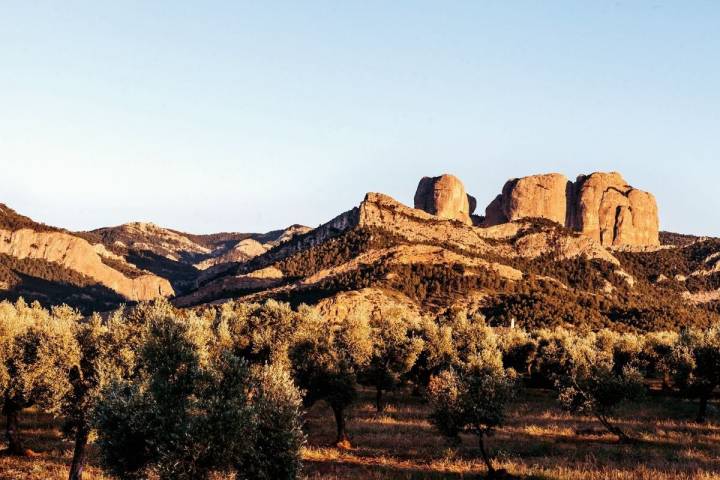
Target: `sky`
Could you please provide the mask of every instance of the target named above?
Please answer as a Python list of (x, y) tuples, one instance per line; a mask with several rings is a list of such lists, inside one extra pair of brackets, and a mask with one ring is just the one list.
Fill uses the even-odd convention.
[(620, 171), (631, 185), (657, 195), (662, 229), (720, 236), (720, 1), (372, 1), (86, 1), (0, 1), (0, 202), (42, 222), (78, 231), (140, 220), (195, 233), (226, 231), (260, 232), (300, 223), (314, 227), (359, 204), (368, 190), (386, 193), (410, 205), (419, 178), (449, 172), (460, 177), (483, 211), (508, 178), (558, 171), (571, 178), (594, 171)]

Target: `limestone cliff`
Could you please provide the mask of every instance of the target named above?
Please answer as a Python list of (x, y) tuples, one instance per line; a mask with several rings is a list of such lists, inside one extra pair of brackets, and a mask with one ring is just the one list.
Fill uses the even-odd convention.
[(57, 264), (80, 273), (95, 280), (100, 284), (118, 293), (129, 300), (134, 301), (148, 300), (160, 297), (174, 295), (169, 281), (151, 274), (141, 274), (132, 279), (102, 261), (105, 253), (110, 260), (121, 261), (108, 252), (101, 246), (94, 246), (82, 238), (60, 231), (46, 231), (40, 232), (27, 228), (17, 230), (0, 230), (0, 252), (20, 259), (25, 258), (39, 259)]

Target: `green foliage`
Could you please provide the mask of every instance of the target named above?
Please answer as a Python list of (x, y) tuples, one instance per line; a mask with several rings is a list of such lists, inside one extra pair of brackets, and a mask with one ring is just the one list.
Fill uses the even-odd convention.
[(254, 363), (280, 363), (289, 366), (288, 351), (293, 342), (295, 333), (298, 329), (303, 319), (303, 314), (293, 310), (288, 304), (278, 302), (274, 300), (268, 300), (264, 304), (228, 302), (220, 308), (215, 321), (215, 328), (222, 342), (236, 354)]
[(432, 376), (449, 369), (464, 370), (475, 364), (491, 365), (497, 368), (502, 368), (502, 354), (498, 346), (498, 340), (492, 328), (488, 326), (482, 316), (477, 315), (469, 319), (466, 311), (460, 310), (451, 313), (449, 317), (440, 317), (437, 321), (427, 318), (422, 320), (421, 329), (421, 334), (423, 341), (423, 348), (413, 369), (412, 377), (421, 385), (426, 386)]
[(73, 329), (79, 318), (78, 313), (67, 307), (57, 307), (49, 311), (42, 308), (36, 303), (30, 306), (20, 299), (16, 304), (0, 301), (0, 400), (3, 406), (3, 412), (7, 417), (7, 435), (11, 453), (23, 453), (23, 447), (17, 429), (17, 417), (21, 409), (35, 405), (46, 411), (56, 413), (61, 409), (62, 401), (71, 389), (69, 372), (79, 363), (79, 353), (73, 335)]
[[(183, 316), (165, 314), (152, 318), (139, 360), (136, 379), (114, 382), (106, 391), (96, 410), (95, 421), (103, 464), (112, 473), (122, 478), (139, 478), (152, 470), (162, 479), (202, 479), (217, 471), (235, 472), (238, 478), (295, 478), (299, 470), (298, 453), (304, 439), (299, 427), (300, 397), (286, 374), (280, 373), (281, 366), (259, 366), (252, 368), (246, 360), (218, 342), (208, 319), (189, 313)], [(271, 459), (272, 454), (289, 461), (278, 466)]]
[(305, 392), (304, 402), (308, 406), (319, 400), (325, 400), (332, 408), (336, 418), (338, 443), (347, 442), (347, 437), (345, 430), (345, 410), (355, 401), (357, 394), (356, 386), (358, 373), (368, 366), (373, 354), (371, 331), (367, 315), (363, 312), (357, 312), (339, 322), (324, 318), (308, 309), (302, 330), (298, 334), (298, 339), (291, 351), (290, 356), (296, 382)]
[(686, 329), (681, 332), (670, 354), (669, 361), (675, 382), (687, 396), (701, 399), (697, 420), (702, 422), (705, 418), (707, 403), (713, 391), (720, 383), (720, 325), (716, 325), (710, 328), (703, 330), (691, 328)]
[(431, 378), (427, 391), (432, 411), (430, 419), (442, 434), (456, 440), (459, 434), (465, 432), (476, 435), (480, 444), (481, 452), (490, 472), (494, 470), (484, 447), (483, 438), (504, 422), (507, 407), (514, 394), (515, 374), (513, 370), (506, 371), (502, 365), (501, 354), (497, 346), (497, 342), (492, 331), (483, 325), (479, 329), (473, 326), (476, 322), (471, 323), (462, 317), (456, 322), (456, 331), (467, 335), (464, 345), (457, 349), (460, 353), (458, 367), (445, 370)]
[(428, 389), (428, 396), (432, 409), (431, 419), (433, 423), (443, 435), (454, 438), (465, 432), (479, 436), (488, 434), (503, 423), (508, 403), (512, 399), (514, 382), (513, 376), (502, 370), (475, 367), (463, 373), (447, 369), (431, 379)]
[(400, 381), (402, 376), (408, 373), (415, 364), (423, 348), (424, 342), (418, 335), (419, 327), (419, 320), (399, 306), (388, 310), (384, 314), (371, 317), (370, 324), (370, 340), (372, 344), (372, 354), (368, 365), (360, 372), (361, 382), (375, 387), (377, 391), (376, 407), (379, 412), (384, 408), (382, 401), (382, 392), (394, 389)]
[(300, 406), (302, 402), (301, 394), (295, 387), (289, 371), (279, 365), (269, 365), (256, 370), (254, 380), (255, 387), (250, 422), (253, 426), (250, 433), (255, 436), (249, 439), (249, 448), (245, 449), (237, 464), (237, 479), (279, 480), (295, 478), (301, 469), (300, 448), (305, 444), (305, 437), (302, 431)]
[(610, 417), (621, 402), (634, 399), (642, 395), (644, 389), (642, 376), (636, 366), (634, 357), (628, 359), (627, 353), (640, 350), (626, 346), (629, 339), (623, 339), (623, 343), (611, 332), (605, 331), (598, 334), (591, 333), (582, 336), (570, 335), (562, 337), (565, 341), (560, 345), (564, 351), (555, 356), (560, 372), (556, 377), (556, 386), (559, 392), (559, 399), (562, 406), (569, 411), (587, 413), (593, 415), (612, 433), (616, 435), (623, 441), (631, 440), (624, 432), (610, 422)]

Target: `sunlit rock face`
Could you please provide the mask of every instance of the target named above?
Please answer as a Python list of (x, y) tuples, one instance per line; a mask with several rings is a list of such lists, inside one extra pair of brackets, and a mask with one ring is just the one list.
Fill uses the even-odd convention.
[(659, 224), (657, 203), (653, 195), (630, 186), (618, 172), (604, 173), (597, 172), (589, 175), (580, 175), (575, 182), (571, 182), (564, 176), (556, 173), (530, 176), (508, 181), (500, 194), (486, 208), (484, 226), (492, 226), (529, 217), (545, 218), (561, 224), (595, 240), (604, 246), (659, 246)]
[(470, 217), (476, 206), (476, 200), (466, 193), (463, 183), (455, 176), (447, 174), (436, 177), (423, 177), (419, 183), (414, 198), (414, 207), (441, 218), (458, 220), (469, 225), (473, 224)]

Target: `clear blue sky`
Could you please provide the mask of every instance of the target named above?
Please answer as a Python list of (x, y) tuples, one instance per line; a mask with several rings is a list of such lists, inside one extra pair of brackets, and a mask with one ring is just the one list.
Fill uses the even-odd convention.
[(0, 2), (0, 201), (43, 222), (80, 230), (140, 219), (193, 232), (264, 231), (296, 222), (314, 226), (359, 203), (366, 191), (381, 191), (410, 204), (419, 177), (447, 172), (460, 176), (483, 209), (510, 177), (557, 170), (571, 177), (596, 170), (620, 170), (631, 184), (656, 193), (663, 229), (720, 236), (720, 2), (716, 1), (455, 1), (362, 1), (354, 2), (16, 1)]

